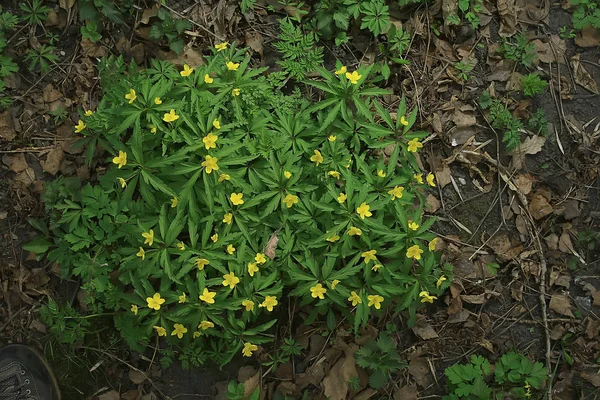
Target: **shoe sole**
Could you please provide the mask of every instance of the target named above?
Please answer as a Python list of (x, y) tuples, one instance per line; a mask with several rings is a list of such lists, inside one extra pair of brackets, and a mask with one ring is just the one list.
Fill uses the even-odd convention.
[(62, 398), (58, 382), (51, 368), (46, 359), (41, 352), (32, 346), (24, 344), (10, 344), (3, 347), (2, 350), (7, 349), (20, 347), (24, 346), (31, 350), (41, 362), (45, 367), (49, 374), (53, 385), (55, 390), (56, 397), (51, 400), (62, 400)]

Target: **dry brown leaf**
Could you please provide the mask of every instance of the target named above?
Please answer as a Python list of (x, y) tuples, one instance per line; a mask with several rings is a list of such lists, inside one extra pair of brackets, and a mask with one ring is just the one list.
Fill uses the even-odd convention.
[(563, 231), (563, 232), (560, 237), (558, 243), (558, 248), (561, 252), (565, 253), (572, 254), (574, 248), (569, 234), (567, 231)]
[(512, 246), (510, 239), (507, 233), (502, 232), (497, 234), (489, 240), (487, 245), (498, 255), (503, 255), (509, 251)]
[(429, 194), (426, 199), (425, 210), (429, 213), (434, 213), (440, 208), (441, 204), (439, 200), (433, 195)]
[(517, 15), (516, 0), (497, 0), (497, 6), (498, 12), (501, 18), (500, 26), (498, 34), (503, 37), (510, 37), (516, 33)]
[(2, 158), (2, 162), (11, 170), (16, 173), (19, 173), (27, 169), (29, 166), (27, 162), (23, 153), (17, 153), (15, 154), (7, 154)]
[(416, 325), (412, 327), (413, 332), (419, 337), (424, 340), (429, 340), (434, 339), (440, 337), (435, 331), (431, 325), (423, 318), (418, 321)]
[(417, 357), (410, 361), (408, 370), (410, 375), (414, 378), (418, 385), (424, 388), (429, 386), (431, 381), (430, 376), (430, 369), (428, 363), (426, 359), (421, 357)]
[(262, 35), (258, 32), (250, 30), (247, 30), (245, 36), (246, 45), (259, 54), (262, 59), (263, 55), (263, 47), (264, 39)]
[(518, 215), (515, 219), (515, 224), (517, 229), (519, 233), (523, 235), (527, 235), (528, 231), (526, 222), (525, 218), (521, 215)]
[(128, 375), (131, 381), (135, 384), (139, 384), (143, 383), (146, 379), (146, 375), (141, 372), (137, 370), (131, 369), (130, 369), (128, 373)]
[(120, 393), (114, 390), (111, 390), (111, 391), (104, 393), (98, 396), (98, 400), (120, 400), (121, 398)]
[(51, 174), (51, 175), (55, 175), (60, 169), (60, 167), (64, 159), (64, 153), (60, 147), (56, 147), (49, 152), (47, 156), (46, 160), (39, 161), (43, 169), (43, 170)]
[(560, 37), (556, 35), (552, 35), (547, 43), (539, 39), (533, 40), (532, 42), (535, 48), (539, 61), (545, 63), (554, 63), (556, 62), (564, 64), (565, 62), (564, 55), (566, 51), (566, 44), (564, 40), (560, 39)]
[(77, 0), (59, 0), (59, 4), (60, 8), (61, 8), (68, 11), (69, 10), (73, 7), (76, 1)]
[(416, 385), (409, 385), (401, 388), (394, 393), (394, 395), (393, 399), (396, 400), (417, 400), (419, 394)]
[(16, 136), (16, 133), (13, 127), (13, 123), (12, 118), (8, 110), (0, 114), (0, 138), (9, 141), (13, 140)]
[(143, 24), (148, 24), (151, 18), (157, 16), (159, 7), (159, 4), (155, 4), (153, 7), (145, 9), (142, 14), (140, 21)]
[(589, 382), (596, 387), (600, 387), (600, 374), (596, 373), (591, 373), (581, 372), (581, 377)]
[(568, 317), (575, 318), (571, 310), (571, 306), (569, 296), (559, 294), (555, 294), (551, 296), (549, 308), (559, 314), (564, 315)]
[(296, 378), (295, 381), (300, 391), (304, 389), (311, 384), (318, 388), (325, 375), (324, 366), (322, 362), (318, 362), (313, 365), (304, 373), (296, 374)]
[(522, 194), (527, 195), (531, 192), (533, 183), (533, 177), (529, 174), (519, 174), (514, 178), (514, 182), (516, 186)]
[(443, 164), (443, 168), (440, 170), (435, 171), (436, 181), (442, 188), (451, 183), (451, 172), (450, 168), (447, 164)]
[(553, 208), (542, 194), (534, 193), (529, 204), (529, 210), (534, 219), (539, 220), (549, 215), (553, 212)]
[(576, 44), (581, 47), (595, 47), (600, 45), (600, 30), (597, 29), (591, 26), (585, 28), (576, 36), (575, 41)]
[(331, 400), (346, 400), (348, 389), (348, 382), (351, 378), (358, 377), (355, 361), (353, 354), (338, 360), (334, 366), (330, 370), (328, 375), (323, 379), (322, 384), (324, 390), (324, 394)]
[(129, 390), (121, 395), (121, 400), (136, 400), (140, 399), (141, 394), (139, 390), (135, 389), (131, 389), (133, 390)]
[(557, 235), (553, 233), (544, 238), (546, 244), (550, 250), (558, 250), (558, 239), (559, 241), (558, 235)]
[(580, 55), (579, 53), (571, 58), (571, 64), (573, 68), (574, 74), (574, 79), (577, 84), (583, 87), (589, 91), (595, 94), (599, 94), (599, 89), (597, 84), (593, 78), (587, 70), (583, 66), (580, 61)]
[(483, 294), (473, 295), (461, 295), (461, 299), (466, 303), (475, 304), (483, 304), (486, 302), (486, 298), (485, 293), (481, 293)]
[(276, 250), (279, 239), (278, 238), (278, 234), (280, 230), (279, 229), (273, 233), (270, 238), (266, 245), (264, 251), (262, 252), (272, 260), (274, 260), (276, 256)]

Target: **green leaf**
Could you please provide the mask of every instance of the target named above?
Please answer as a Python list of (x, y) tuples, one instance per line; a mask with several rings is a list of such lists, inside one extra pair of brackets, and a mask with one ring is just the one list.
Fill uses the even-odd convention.
[(39, 236), (27, 244), (23, 245), (23, 249), (37, 254), (42, 254), (46, 252), (52, 245), (44, 236)]

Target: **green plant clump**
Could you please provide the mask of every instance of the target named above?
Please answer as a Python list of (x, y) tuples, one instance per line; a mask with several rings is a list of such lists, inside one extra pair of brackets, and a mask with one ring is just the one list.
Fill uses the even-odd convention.
[(172, 17), (170, 13), (163, 8), (160, 8), (157, 13), (159, 21), (153, 24), (150, 30), (149, 37), (155, 40), (166, 40), (171, 50), (178, 54), (182, 53), (185, 43), (185, 42), (182, 36), (185, 30), (191, 29), (192, 25), (188, 20), (180, 18), (176, 19)]
[(323, 60), (323, 48), (316, 46), (317, 38), (314, 33), (310, 33), (304, 34), (299, 26), (294, 25), (292, 21), (288, 18), (283, 18), (280, 22), (281, 32), (279, 36), (279, 41), (272, 44), (281, 55), (282, 61), (277, 62), (290, 76), (299, 79), (304, 79), (308, 73), (314, 72), (318, 66), (322, 64)]
[(359, 349), (356, 353), (356, 361), (359, 366), (369, 371), (369, 384), (372, 388), (377, 389), (382, 388), (390, 379), (392, 374), (397, 372), (402, 369), (408, 366), (401, 357), (397, 350), (395, 341), (391, 338), (387, 332), (383, 332), (376, 341), (372, 341)]
[(488, 92), (484, 91), (480, 99), (480, 106), (484, 109), (489, 109), (489, 120), (493, 128), (503, 130), (504, 132), (502, 140), (506, 144), (506, 148), (509, 152), (515, 149), (521, 144), (521, 133), (525, 128), (522, 122), (517, 117), (513, 115), (505, 104), (499, 99), (491, 98)]
[(4, 51), (7, 46), (6, 32), (12, 30), (19, 21), (18, 17), (7, 11), (3, 13), (1, 5), (0, 8), (0, 109), (12, 103), (10, 97), (5, 94), (6, 87), (3, 78), (4, 78), (18, 71), (18, 66), (11, 57), (4, 53)]
[(529, 42), (524, 33), (520, 33), (514, 36), (515, 40), (514, 42), (505, 40), (500, 47), (501, 52), (506, 59), (522, 64), (524, 67), (528, 68), (532, 66), (537, 57), (534, 44)]
[(488, 379), (492, 372), (492, 367), (487, 359), (481, 356), (473, 355), (469, 364), (456, 364), (446, 369), (445, 374), (448, 380), (449, 395), (443, 397), (444, 400), (485, 400), (494, 399), (498, 400), (519, 399), (523, 400), (531, 398), (533, 391), (541, 389), (547, 377), (548, 371), (540, 362), (533, 363), (527, 357), (522, 354), (512, 351), (503, 355), (495, 365), (493, 382)]
[(588, 27), (593, 27), (600, 29), (600, 0), (571, 0), (570, 5), (574, 7), (573, 16), (572, 14), (573, 27), (578, 30), (582, 30)]
[(533, 97), (542, 92), (548, 85), (546, 81), (540, 78), (539, 74), (535, 73), (523, 76), (521, 80), (523, 93), (527, 96)]
[[(104, 148), (111, 164), (95, 183), (82, 184), (75, 177), (48, 182), (44, 196), (49, 222), (31, 221), (43, 234), (25, 247), (61, 265), (63, 275), (80, 277), (90, 313), (114, 314), (115, 327), (132, 348), (141, 351), (157, 336), (164, 338), (166, 363), (173, 359), (175, 347), (189, 365), (207, 363), (226, 364), (236, 354), (249, 356), (272, 337), (266, 333), (276, 323), (284, 294), (310, 309), (307, 324), (322, 315), (330, 331), (344, 317), (356, 330), (387, 309), (408, 310), (413, 322), (417, 309), (445, 291), (453, 278), (451, 266), (441, 266), (435, 236), (429, 230), (434, 220), (423, 215), (425, 189), (435, 183), (433, 174), (421, 172), (415, 156), (427, 132), (412, 130), (418, 110), (409, 111), (403, 99), (393, 117), (377, 99), (387, 91), (373, 86), (372, 66), (350, 72), (338, 63), (339, 75), (318, 66), (319, 78), (305, 81), (321, 95), (286, 98), (256, 94), (278, 91), (265, 76), (267, 68), (249, 68), (250, 57), (233, 45), (217, 44), (203, 66), (178, 70), (166, 62), (155, 62), (144, 70), (115, 58), (101, 60), (99, 67), (104, 96), (96, 110), (84, 113), (74, 129), (83, 136), (80, 145), (87, 144), (87, 162), (93, 162), (95, 148)], [(300, 349), (292, 343), (287, 343), (290, 357)], [(394, 147), (386, 160), (379, 149)], [(303, 93), (308, 93), (305, 83), (298, 83)], [(286, 104), (287, 109), (281, 112), (276, 104)]]

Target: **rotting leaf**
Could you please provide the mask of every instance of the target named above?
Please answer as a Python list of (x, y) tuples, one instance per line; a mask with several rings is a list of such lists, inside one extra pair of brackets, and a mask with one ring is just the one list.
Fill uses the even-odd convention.
[(559, 314), (564, 315), (571, 318), (575, 318), (571, 310), (571, 306), (569, 297), (565, 295), (559, 294), (555, 294), (551, 296), (549, 308)]
[(273, 233), (270, 238), (266, 245), (264, 250), (263, 253), (272, 260), (274, 260), (276, 256), (276, 250), (279, 239), (278, 240), (279, 229)]
[(418, 398), (418, 391), (416, 385), (413, 384), (402, 387), (394, 393), (393, 399), (396, 400), (417, 400)]
[(51, 174), (51, 175), (55, 175), (60, 169), (60, 167), (64, 159), (64, 153), (60, 147), (56, 147), (49, 152), (47, 156), (46, 160), (40, 161), (43, 170)]
[(425, 320), (427, 319), (423, 318), (418, 321), (416, 325), (412, 327), (413, 332), (419, 337), (424, 340), (429, 340), (434, 339), (439, 337), (439, 336), (430, 324)]
[(410, 375), (414, 378), (418, 385), (424, 388), (429, 386), (431, 380), (429, 375), (430, 373), (430, 369), (428, 363), (426, 359), (421, 357), (417, 357), (410, 361), (408, 370)]
[(7, 166), (8, 166), (10, 170), (16, 173), (19, 173), (27, 169), (29, 166), (27, 162), (23, 153), (18, 153), (11, 155), (12, 154), (7, 154), (2, 158), (2, 162)]
[(340, 358), (332, 368), (327, 376), (323, 379), (322, 384), (325, 396), (331, 400), (346, 400), (348, 389), (348, 381), (354, 377), (358, 377), (358, 373), (356, 369), (356, 364), (353, 355), (348, 355), (350, 356)]
[(553, 212), (553, 208), (548, 202), (546, 198), (540, 194), (534, 193), (529, 204), (529, 210), (534, 219), (539, 220), (549, 215)]
[(580, 61), (580, 54), (577, 54), (571, 58), (571, 64), (573, 68), (574, 74), (574, 79), (576, 83), (591, 92), (595, 94), (599, 94), (599, 89), (597, 84), (593, 78), (587, 70), (583, 66)]
[(576, 37), (575, 42), (578, 46), (586, 48), (589, 47), (595, 47), (600, 45), (600, 30), (592, 26), (590, 26), (583, 29)]
[(130, 369), (128, 373), (128, 375), (131, 381), (135, 384), (139, 384), (143, 383), (146, 379), (146, 375), (141, 372), (138, 370)]
[(514, 35), (517, 31), (516, 27), (517, 21), (517, 13), (516, 0), (497, 0), (497, 6), (498, 12), (501, 18), (500, 26), (498, 34), (503, 37), (509, 37)]

